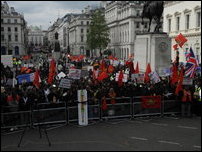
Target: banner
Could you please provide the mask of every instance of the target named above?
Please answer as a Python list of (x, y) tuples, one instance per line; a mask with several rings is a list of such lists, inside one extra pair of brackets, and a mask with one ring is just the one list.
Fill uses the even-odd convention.
[(67, 88), (67, 89), (71, 88), (71, 84), (72, 80), (63, 78), (64, 79), (61, 79), (59, 86), (61, 88)]
[(63, 72), (60, 72), (57, 76), (59, 79), (60, 81), (60, 79), (65, 77), (67, 75)]
[(34, 80), (34, 73), (30, 73), (32, 74), (25, 74), (17, 76), (18, 82), (19, 84), (23, 83), (27, 83), (35, 81)]
[(156, 71), (152, 71), (154, 72), (149, 73), (150, 80), (153, 84), (158, 83), (161, 81)]
[(161, 108), (161, 96), (143, 96), (141, 97), (142, 105), (141, 103), (142, 107), (143, 108)]
[(131, 80), (137, 81), (135, 82), (137, 83), (144, 83), (144, 74), (132, 74), (131, 76)]
[(183, 81), (182, 85), (193, 85), (193, 79), (191, 78), (184, 78)]
[(81, 74), (81, 70), (79, 69), (69, 69), (69, 76), (68, 74), (69, 78), (76, 79), (80, 79)]
[(2, 62), (5, 67), (8, 66), (12, 68), (13, 66), (13, 56), (11, 55), (1, 55), (1, 64)]

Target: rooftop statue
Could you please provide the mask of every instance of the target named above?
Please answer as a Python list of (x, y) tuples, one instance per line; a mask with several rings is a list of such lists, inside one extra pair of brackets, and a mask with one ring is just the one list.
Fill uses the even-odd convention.
[(147, 18), (149, 19), (149, 23), (148, 32), (150, 32), (150, 28), (152, 20), (153, 19), (155, 20), (157, 25), (156, 26), (154, 32), (159, 32), (160, 26), (161, 28), (161, 24), (160, 20), (162, 16), (164, 8), (164, 2), (162, 1), (145, 1), (143, 8), (142, 15), (142, 24), (144, 24), (143, 18)]

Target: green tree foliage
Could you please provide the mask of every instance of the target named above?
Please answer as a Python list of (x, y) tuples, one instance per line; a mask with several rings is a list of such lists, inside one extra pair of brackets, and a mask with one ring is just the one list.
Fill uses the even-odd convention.
[(101, 54), (101, 50), (106, 48), (109, 42), (109, 29), (106, 23), (105, 18), (103, 14), (99, 9), (92, 14), (92, 20), (90, 25), (89, 26), (89, 33), (87, 35), (87, 44), (88, 48), (92, 51), (92, 50), (99, 49), (100, 51), (100, 56)]

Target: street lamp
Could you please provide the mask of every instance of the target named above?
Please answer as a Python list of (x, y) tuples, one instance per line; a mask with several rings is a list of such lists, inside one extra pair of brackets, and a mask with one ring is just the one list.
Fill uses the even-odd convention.
[(68, 28), (68, 44), (67, 49), (67, 53), (70, 54), (70, 50), (69, 41), (69, 26)]

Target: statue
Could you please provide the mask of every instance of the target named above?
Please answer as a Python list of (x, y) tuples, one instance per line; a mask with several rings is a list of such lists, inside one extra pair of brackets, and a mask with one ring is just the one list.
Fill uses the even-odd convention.
[(149, 18), (149, 25), (148, 32), (150, 32), (150, 28), (152, 19), (154, 19), (155, 20), (157, 25), (156, 26), (154, 32), (159, 32), (160, 26), (161, 28), (161, 24), (160, 20), (162, 16), (164, 8), (164, 2), (162, 1), (145, 1), (145, 3), (143, 7), (142, 16), (142, 24), (144, 24), (143, 18)]
[(55, 36), (55, 40), (54, 51), (56, 52), (60, 52), (60, 45), (58, 39), (58, 35), (59, 35), (56, 31)]

